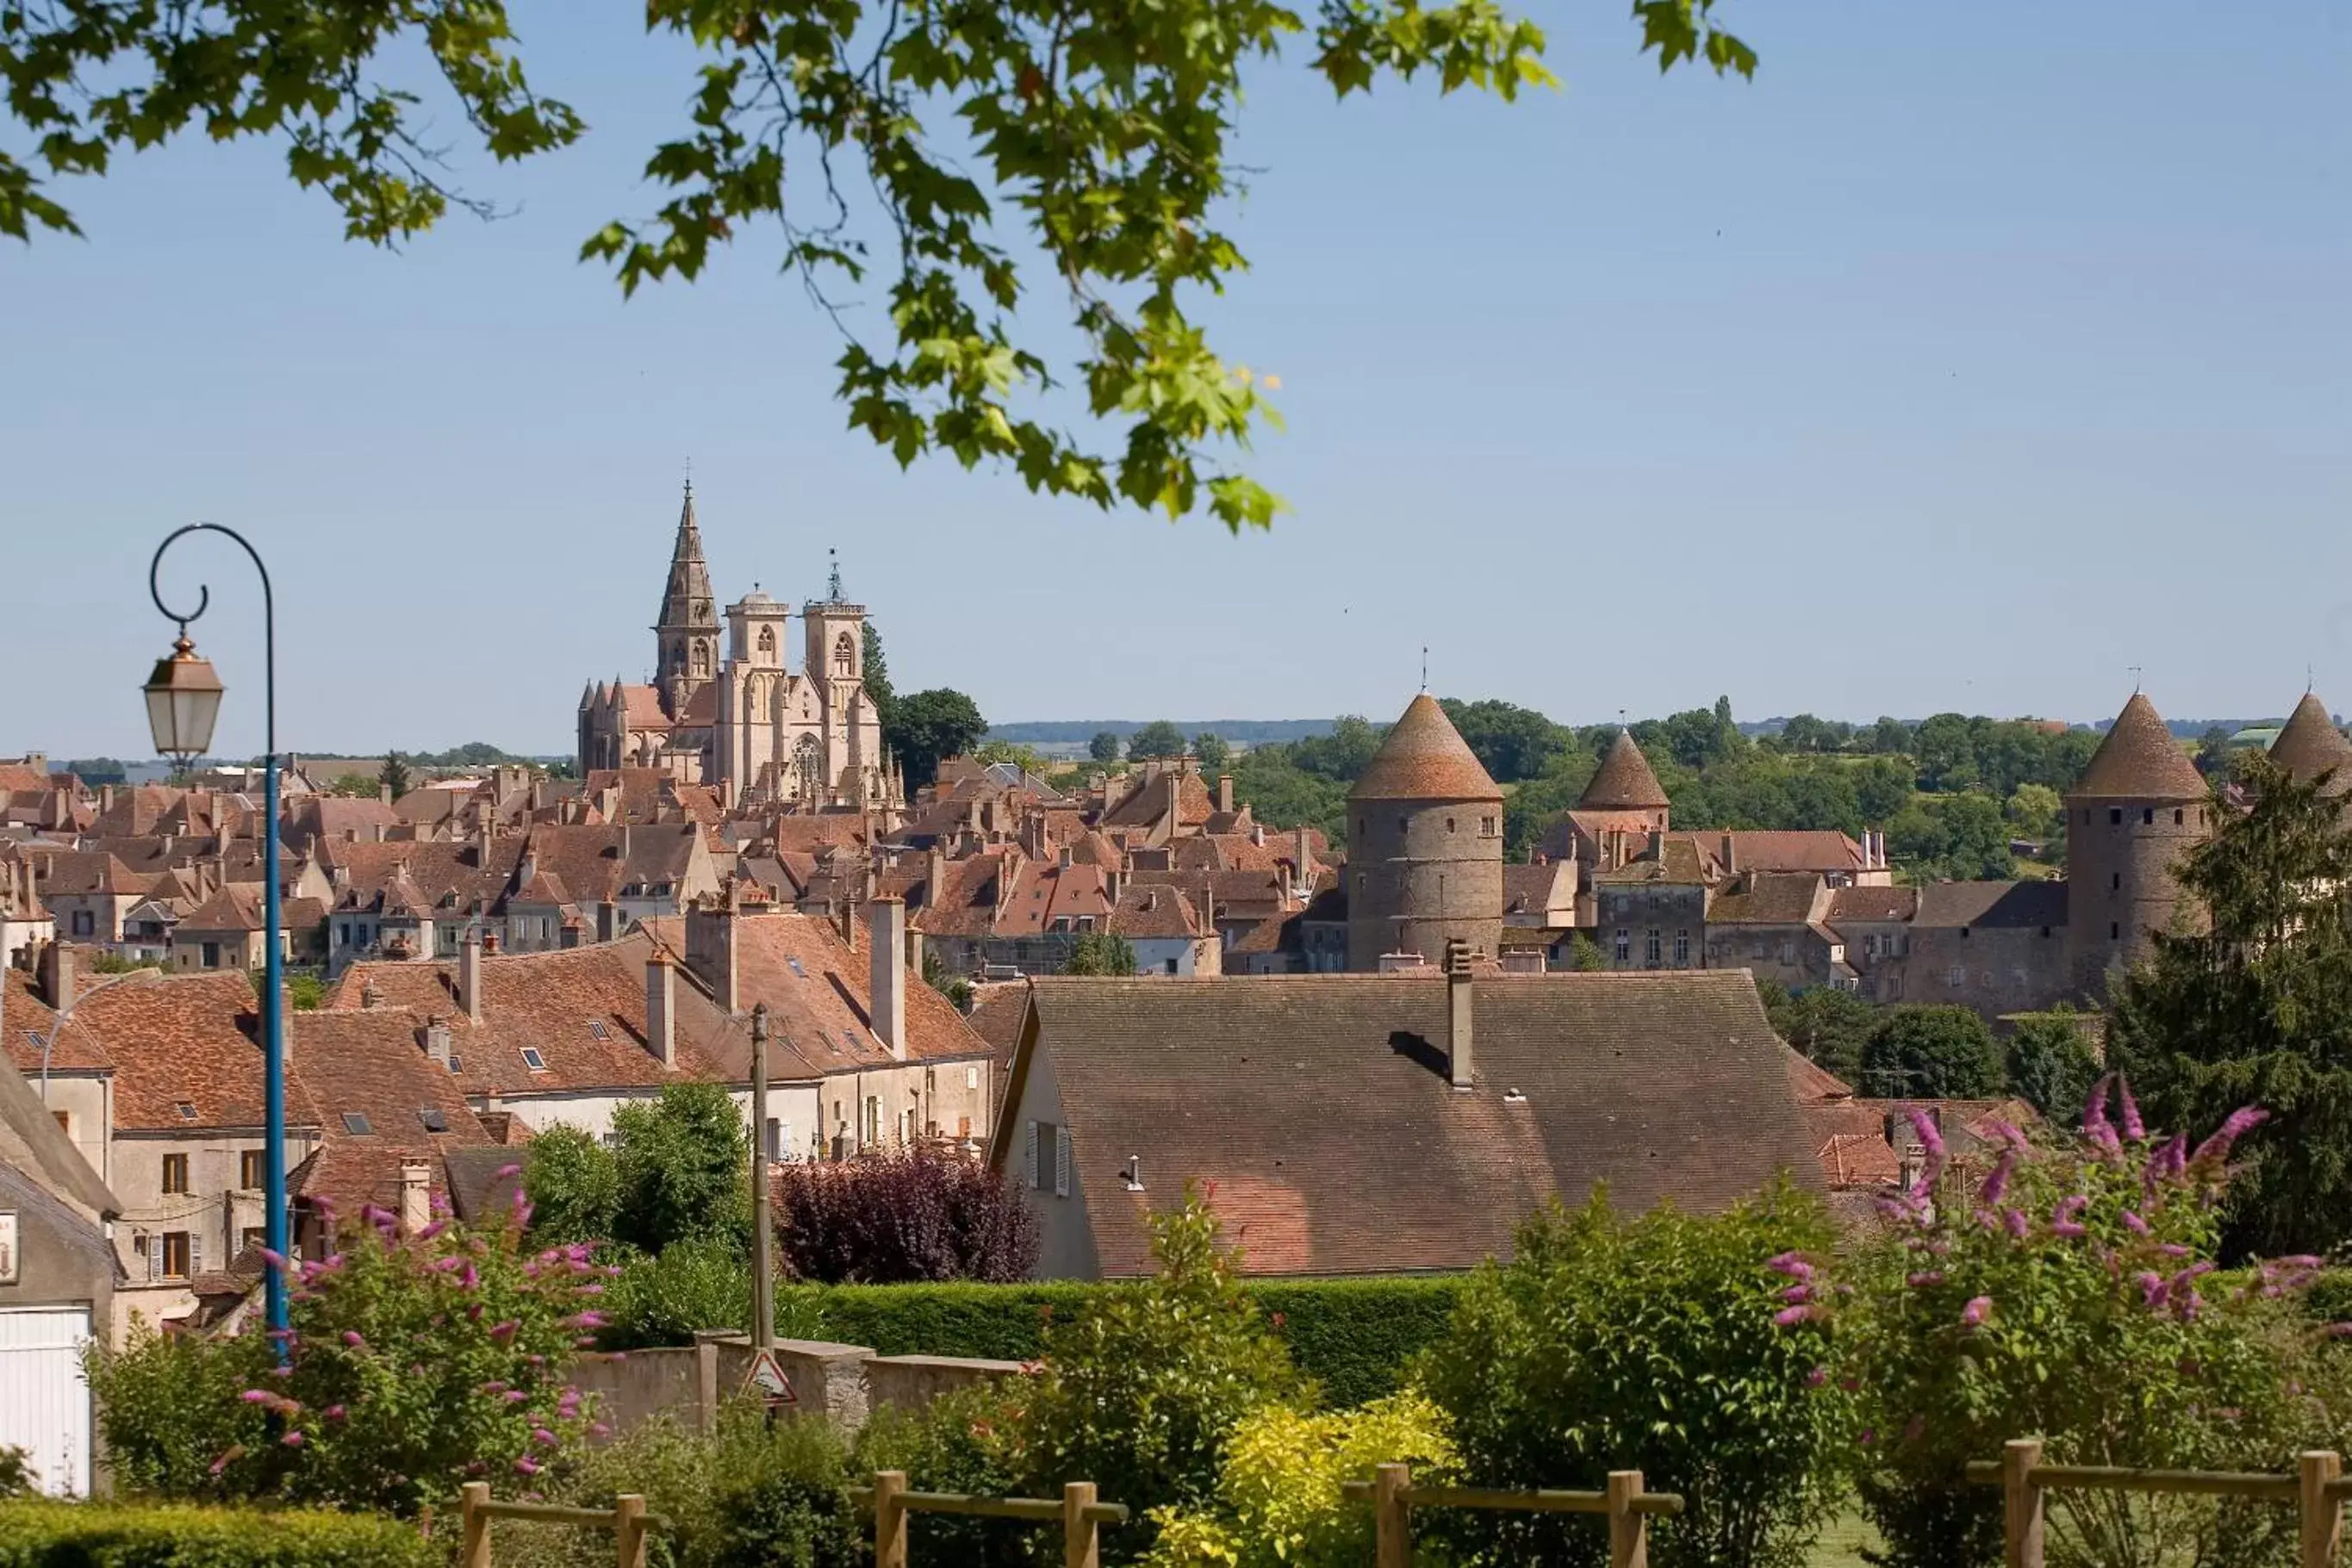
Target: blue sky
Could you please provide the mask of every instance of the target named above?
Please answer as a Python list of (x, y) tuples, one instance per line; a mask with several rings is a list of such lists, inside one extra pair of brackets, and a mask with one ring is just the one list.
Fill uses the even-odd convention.
[[(2158, 706), (2175, 715), (2283, 710), (2315, 666), (2323, 696), (2352, 700), (2352, 0), (1936, 6), (1726, 4), (1763, 63), (1752, 85), (1654, 69), (1616, 3), (1538, 5), (1565, 89), (1507, 106), (1412, 86), (1335, 106), (1299, 60), (1255, 79), (1239, 153), (1262, 170), (1233, 226), (1255, 269), (1206, 312), (1228, 354), (1282, 376), (1288, 432), (1261, 445), (1255, 470), (1297, 508), (1264, 536), (1034, 499), (1010, 476), (897, 465), (845, 426), (829, 395), (836, 341), (755, 234), (697, 286), (658, 286), (630, 300), (573, 253), (590, 229), (653, 205), (635, 174), (653, 142), (683, 124), (691, 57), (640, 36), (632, 6), (520, 8), (538, 85), (582, 108), (593, 128), (582, 146), (520, 169), (468, 164), (467, 184), (522, 209), (494, 226), (458, 218), (398, 256), (344, 244), (330, 205), (289, 184), (271, 149), (179, 144), (63, 191), (89, 236), (0, 250), (0, 752), (144, 754), (136, 685), (171, 635), (145, 599), (147, 552), (173, 525), (203, 517), (245, 529), (274, 563), (281, 614), (281, 741), (309, 752), (497, 743), (565, 750), (583, 679), (643, 675), (687, 458), (719, 595), (816, 593), (829, 544), (883, 629), (898, 682), (966, 689), (992, 719), (1393, 714), (1415, 689), (1424, 642), (1439, 691), (1508, 698), (1580, 722), (1731, 700), (1740, 714), (2113, 713), (2140, 664)], [(197, 632), (233, 687), (220, 749), (259, 748), (255, 596), (241, 563), (186, 544), (179, 581), (210, 580), (218, 607)]]

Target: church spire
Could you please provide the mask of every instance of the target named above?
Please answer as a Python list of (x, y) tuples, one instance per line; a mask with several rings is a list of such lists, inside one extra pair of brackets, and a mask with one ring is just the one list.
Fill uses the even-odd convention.
[(657, 639), (656, 683), (674, 720), (693, 690), (716, 674), (718, 653), (717, 607), (704, 555), (689, 476), (687, 480), (661, 610), (655, 628)]

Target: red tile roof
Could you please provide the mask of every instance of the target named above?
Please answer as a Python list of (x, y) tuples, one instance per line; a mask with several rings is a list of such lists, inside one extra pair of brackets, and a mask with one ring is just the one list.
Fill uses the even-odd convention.
[[(264, 1124), (264, 1070), (257, 1000), (242, 972), (218, 972), (131, 979), (91, 992), (77, 1004), (73, 1019), (95, 1034), (114, 1065), (115, 1121), (118, 1130), (163, 1132), (196, 1129), (259, 1127)], [(289, 1125), (317, 1126), (317, 1110), (297, 1080), (289, 1079), (287, 1113)]]
[(1669, 805), (1668, 798), (1637, 743), (1627, 730), (1622, 730), (1578, 802), (1579, 810), (1651, 810)]
[(1350, 800), (1442, 800), (1501, 801), (1501, 792), (1435, 700), (1423, 691), (1413, 699), (1348, 794)]
[(2270, 746), (2269, 759), (2300, 782), (2310, 783), (2324, 773), (2333, 773), (2326, 792), (2333, 795), (2352, 791), (2352, 743), (2336, 726), (2326, 707), (2314, 694), (2306, 691)]
[(2167, 729), (2159, 715), (2143, 693), (2134, 692), (2067, 795), (2071, 797), (2143, 799), (2188, 802), (2203, 800), (2209, 795), (2209, 786)]

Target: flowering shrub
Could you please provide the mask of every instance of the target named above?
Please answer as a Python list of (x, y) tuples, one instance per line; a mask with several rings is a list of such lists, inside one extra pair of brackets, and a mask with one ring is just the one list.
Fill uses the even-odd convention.
[[(1653, 1560), (1662, 1567), (1789, 1563), (1799, 1561), (1828, 1505), (1840, 1405), (1813, 1385), (1828, 1342), (1825, 1330), (1802, 1321), (1776, 1325), (1791, 1282), (1767, 1268), (1772, 1258), (1826, 1247), (1833, 1233), (1818, 1202), (1785, 1185), (1717, 1215), (1693, 1216), (1664, 1206), (1631, 1218), (1615, 1214), (1601, 1194), (1576, 1212), (1555, 1205), (1521, 1227), (1511, 1263), (1486, 1267), (1465, 1292), (1447, 1337), (1418, 1363), (1418, 1383), (1449, 1415), (1463, 1473), (1480, 1488), (1601, 1488), (1610, 1469), (1640, 1468), (1649, 1489), (1684, 1493), (1687, 1513), (1654, 1526)], [(1606, 1562), (1606, 1534), (1590, 1518), (1443, 1510), (1417, 1525), (1482, 1561), (1577, 1564)]]
[[(580, 1245), (530, 1253), (521, 1242), (522, 1212), (500, 1227), (469, 1229), (442, 1219), (411, 1238), (396, 1236), (392, 1215), (372, 1207), (341, 1231), (333, 1256), (291, 1266), (289, 1329), (283, 1354), (262, 1330), (212, 1341), (140, 1339), (120, 1356), (95, 1352), (89, 1366), (108, 1447), (125, 1485), (169, 1495), (269, 1496), (408, 1514), (427, 1501), (446, 1501), (465, 1479), (489, 1479), (525, 1489), (593, 1420), (580, 1392), (562, 1384), (562, 1368), (603, 1322), (597, 1309), (606, 1273)], [(167, 1403), (144, 1396), (142, 1387), (160, 1376), (178, 1393)], [(199, 1479), (191, 1473), (195, 1454), (217, 1443)]]
[(1384, 1398), (1350, 1412), (1308, 1415), (1285, 1405), (1267, 1405), (1242, 1418), (1231, 1434), (1212, 1506), (1190, 1510), (1164, 1507), (1152, 1513), (1159, 1538), (1144, 1561), (1149, 1568), (1357, 1568), (1372, 1559), (1372, 1511), (1342, 1497), (1342, 1482), (1369, 1479), (1381, 1462), (1407, 1462), (1418, 1484), (1444, 1484), (1454, 1477), (1454, 1456), (1444, 1413), (1421, 1394), (1409, 1393)]
[[(2276, 1259), (2224, 1286), (2211, 1277), (2232, 1145), (2262, 1115), (2242, 1110), (2202, 1144), (2149, 1136), (2125, 1085), (2111, 1074), (2094, 1089), (2078, 1143), (2064, 1149), (2038, 1146), (2015, 1128), (2000, 1130), (2006, 1147), (1972, 1193), (1943, 1182), (1944, 1152), (1931, 1120), (1915, 1116), (1927, 1163), (1914, 1189), (1886, 1205), (1893, 1236), (1844, 1265), (1795, 1253), (1774, 1260), (1789, 1298), (1780, 1320), (1795, 1331), (1833, 1333), (1836, 1357), (1823, 1365), (1853, 1403), (1856, 1479), (1891, 1568), (1998, 1562), (2000, 1551), (1999, 1490), (1964, 1482), (1966, 1462), (1997, 1458), (2008, 1438), (2041, 1435), (2053, 1461), (2167, 1468), (2290, 1471), (2298, 1447), (2332, 1445), (2342, 1378), (2336, 1354), (2294, 1309), (2292, 1299), (2316, 1272), (2317, 1258)], [(2292, 1511), (2248, 1501), (2059, 1492), (2050, 1496), (2052, 1563), (2252, 1563), (2292, 1544)]]

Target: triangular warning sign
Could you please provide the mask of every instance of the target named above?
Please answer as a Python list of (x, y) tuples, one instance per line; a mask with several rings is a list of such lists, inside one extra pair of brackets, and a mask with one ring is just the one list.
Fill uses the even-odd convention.
[(756, 1352), (744, 1387), (749, 1391), (757, 1391), (772, 1408), (797, 1403), (797, 1396), (772, 1350), (763, 1349)]

